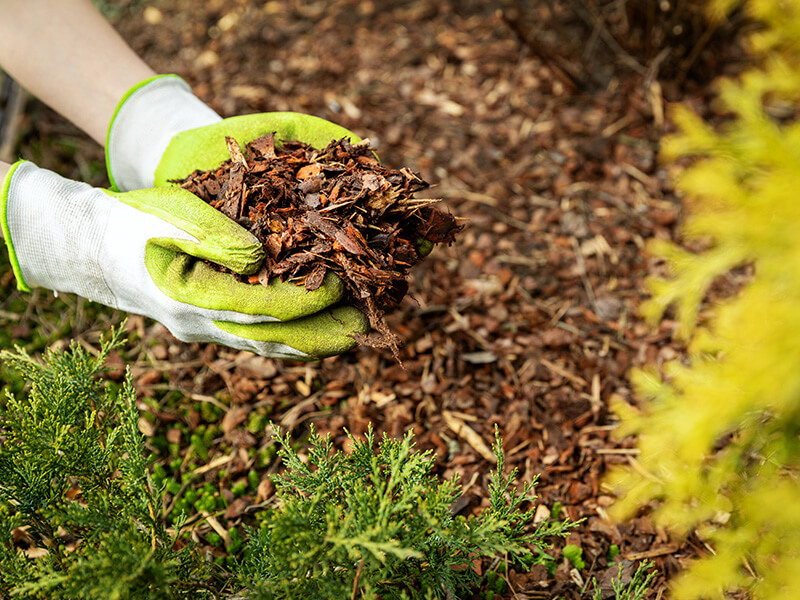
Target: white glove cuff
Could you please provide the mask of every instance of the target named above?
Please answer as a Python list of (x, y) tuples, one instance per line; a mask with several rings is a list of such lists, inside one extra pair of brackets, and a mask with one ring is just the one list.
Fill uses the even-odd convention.
[(133, 88), (121, 99), (110, 125), (106, 143), (106, 161), (110, 180), (117, 189), (124, 191), (153, 187), (155, 171), (172, 138), (179, 132), (219, 122), (222, 118), (192, 93), (188, 84), (176, 75), (162, 75), (144, 81)]
[(19, 163), (8, 179), (5, 200), (4, 230), (19, 288), (24, 290), (40, 286), (55, 290), (77, 293), (115, 307), (116, 301), (105, 280), (101, 266), (102, 246), (108, 214), (109, 202), (102, 202), (102, 193), (86, 184), (69, 180), (29, 162)]

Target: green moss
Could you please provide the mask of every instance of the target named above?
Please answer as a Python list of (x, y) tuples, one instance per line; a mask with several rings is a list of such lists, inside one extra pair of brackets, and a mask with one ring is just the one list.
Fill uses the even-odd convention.
[(570, 561), (570, 562), (576, 569), (580, 570), (584, 569), (586, 565), (582, 557), (582, 548), (575, 545), (565, 545), (562, 551), (563, 556)]

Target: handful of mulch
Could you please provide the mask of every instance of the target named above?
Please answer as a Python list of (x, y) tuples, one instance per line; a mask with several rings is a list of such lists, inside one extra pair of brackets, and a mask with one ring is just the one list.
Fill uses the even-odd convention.
[(299, 141), (287, 141), (277, 148), (273, 133), (258, 138), (246, 145), (244, 152), (233, 138), (226, 138), (230, 159), (212, 171), (196, 171), (177, 183), (242, 225), (264, 244), (267, 259), (258, 275), (241, 278), (252, 283), (265, 285), (274, 277), (295, 282), (310, 291), (319, 288), (329, 270), (339, 276), (346, 286), (345, 301), (359, 307), (379, 334), (368, 339), (357, 334), (358, 343), (391, 348), (396, 357), (398, 340), (384, 321), (385, 310), (397, 304), (409, 289), (405, 274), (421, 259), (420, 248), (431, 244), (450, 243), (462, 228), (453, 216), (432, 206), (439, 200), (413, 198), (414, 193), (429, 186), (422, 178), (408, 169), (392, 170), (381, 165), (370, 150), (368, 139), (352, 145), (347, 138), (332, 142), (321, 151)]

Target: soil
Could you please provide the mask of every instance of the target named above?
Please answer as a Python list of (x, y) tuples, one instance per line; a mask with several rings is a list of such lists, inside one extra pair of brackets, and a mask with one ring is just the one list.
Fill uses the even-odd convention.
[[(111, 2), (112, 19), (125, 38), (158, 71), (183, 75), (198, 95), (224, 116), (287, 109), (319, 115), (372, 140), (384, 164), (417, 170), (454, 214), (470, 218), (468, 226), (452, 245), (439, 247), (411, 271), (410, 292), (385, 319), (402, 340), (400, 367), (389, 352), (366, 347), (310, 365), (269, 359), (212, 345), (180, 343), (151, 321), (132, 316), (127, 323), (137, 344), (128, 354), (141, 400), (142, 428), (167, 465), (170, 459), (161, 439), (177, 445), (187, 467), (192, 429), (214, 423), (204, 409), (212, 404), (224, 412), (202, 476), (226, 493), (255, 467), (258, 452), (271, 444), (258, 418), (270, 418), (300, 440), (310, 424), (332, 435), (339, 448), (347, 445), (343, 427), (358, 435), (370, 424), (394, 437), (413, 430), (419, 448), (435, 450), (439, 475), (460, 474), (465, 486), (462, 514), (485, 506), (494, 424), (500, 425), (509, 467), (519, 467), (521, 481), (539, 475), (537, 516), (560, 506), (560, 515), (585, 521), (564, 540), (555, 540), (554, 556), (565, 543), (581, 546), (587, 567), (579, 573), (562, 557), (553, 577), (538, 566), (529, 573), (506, 572), (510, 588), (503, 598), (572, 599), (591, 597), (584, 584), (593, 575), (609, 590), (609, 549), (619, 545), (627, 573), (642, 558), (654, 559), (659, 573), (647, 598), (668, 598), (667, 580), (693, 558), (709, 551), (695, 535), (682, 540), (654, 525), (646, 510), (629, 522), (613, 523), (607, 515), (616, 495), (602, 480), (610, 467), (637, 465), (634, 439), (617, 439), (610, 398), (637, 404), (627, 376), (634, 367), (680, 358), (684, 352), (669, 318), (653, 331), (636, 314), (645, 295), (644, 278), (662, 267), (646, 253), (648, 239), (675, 239), (682, 209), (670, 171), (658, 163), (658, 139), (670, 129), (668, 105), (682, 100), (709, 116), (712, 77), (738, 69), (739, 46), (711, 35), (700, 45), (676, 39), (671, 28), (661, 48), (635, 41), (654, 38), (619, 30), (637, 21), (592, 18), (569, 8), (619, 3), (557, 2), (493, 2), (449, 0), (325, 1), (165, 0), (152, 4)], [(266, 476), (276, 463), (258, 471), (263, 485), (233, 502), (217, 522), (227, 529), (251, 522), (253, 507), (269, 505), (273, 490)], [(31, 138), (70, 128), (50, 114), (30, 130)], [(202, 544), (212, 527), (198, 520), (193, 535)]]

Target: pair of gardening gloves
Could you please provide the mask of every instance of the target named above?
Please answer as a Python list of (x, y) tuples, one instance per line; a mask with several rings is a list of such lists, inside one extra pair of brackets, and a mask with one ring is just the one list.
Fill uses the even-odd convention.
[(0, 187), (0, 222), (19, 289), (38, 287), (73, 293), (109, 306), (156, 319), (181, 340), (213, 342), (267, 356), (311, 360), (340, 353), (356, 345), (353, 332), (366, 333), (369, 325), (364, 315), (352, 306), (340, 305), (345, 286), (330, 273), (320, 288), (310, 292), (290, 282), (271, 281), (267, 286), (242, 283), (234, 275), (214, 269), (207, 260), (245, 275), (257, 273), (265, 256), (262, 246), (251, 233), (192, 194), (169, 181), (183, 178), (195, 170), (216, 169), (228, 156), (225, 136), (231, 136), (243, 145), (264, 134), (276, 132), (276, 139), (303, 141), (319, 148), (344, 136), (359, 141), (351, 132), (320, 118), (293, 113), (266, 113), (223, 119), (190, 92), (189, 86), (177, 76), (159, 76), (136, 85), (121, 101), (109, 129), (106, 147), (107, 167), (115, 192), (66, 179), (23, 160), (15, 164)]

